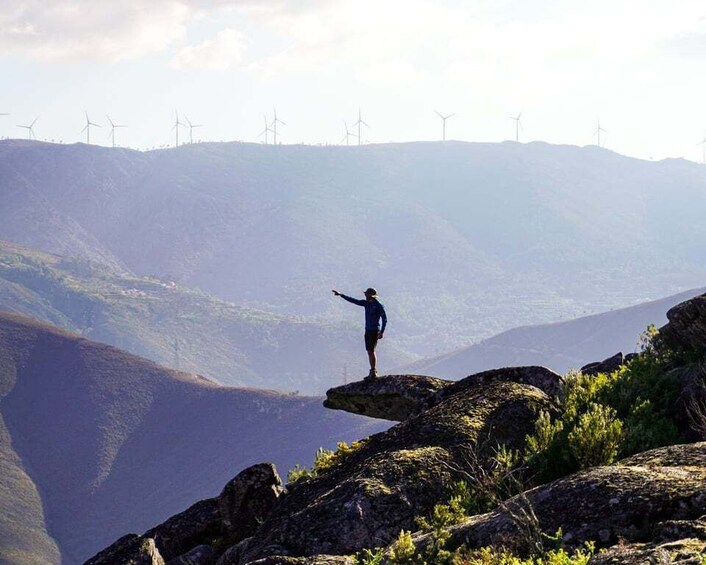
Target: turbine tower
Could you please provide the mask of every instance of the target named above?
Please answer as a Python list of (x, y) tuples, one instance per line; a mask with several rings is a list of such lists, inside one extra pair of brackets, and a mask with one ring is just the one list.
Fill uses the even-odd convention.
[(111, 130), (110, 134), (112, 143), (112, 147), (114, 148), (116, 147), (115, 142), (115, 129), (118, 128), (123, 128), (127, 127), (126, 125), (116, 124), (114, 123), (108, 115), (106, 115), (107, 118), (111, 126)]
[(371, 127), (364, 121), (363, 121), (361, 113), (361, 109), (359, 108), (358, 116), (358, 120), (353, 125), (355, 128), (357, 125), (358, 131), (357, 137), (358, 139), (358, 144), (360, 147), (362, 138), (361, 135), (361, 125), (364, 125), (369, 128)]
[(522, 111), (515, 117), (510, 116), (509, 119), (516, 121), (515, 122), (515, 134), (516, 132), (515, 141), (519, 143), (519, 130), (522, 129), (521, 122)]
[(346, 122), (344, 121), (345, 134), (341, 142), (342, 144), (345, 140), (345, 142), (348, 147), (349, 145), (349, 138), (352, 137), (356, 137), (355, 134), (350, 132)]
[(179, 126), (182, 126), (186, 127), (184, 123), (180, 122), (178, 114), (178, 113), (175, 109), (175, 120), (174, 125), (171, 131), (175, 131), (175, 147), (179, 147)]
[(600, 119), (598, 119), (598, 124), (597, 129), (594, 133), (595, 136), (597, 136), (597, 144), (600, 149), (601, 146), (601, 132), (608, 133), (608, 131), (602, 128), (600, 124)]
[(189, 128), (189, 134), (190, 144), (193, 144), (193, 130), (194, 128), (203, 127), (203, 124), (192, 124), (190, 120), (189, 120), (187, 116), (185, 116), (185, 118)]
[(279, 123), (283, 125), (286, 125), (286, 123), (278, 119), (276, 112), (276, 108), (273, 107), (273, 114), (274, 116), (272, 124), (272, 128), (274, 140), (274, 144), (277, 145), (277, 124)]
[(101, 126), (90, 121), (89, 117), (86, 111), (85, 113), (84, 111), (86, 119), (86, 124), (82, 130), (81, 131), (82, 134), (85, 130), (87, 136), (86, 141), (87, 144), (90, 144), (90, 127), (93, 126), (97, 127), (101, 127)]
[(16, 126), (25, 129), (27, 129), (28, 133), (28, 139), (36, 139), (33, 128), (35, 124), (38, 119), (38, 116), (31, 124), (27, 126), (25, 125), (18, 125)]
[(264, 134), (264, 143), (268, 145), (268, 132), (271, 132), (272, 130), (267, 122), (267, 120), (266, 115), (263, 115), (264, 120), (264, 124), (265, 126), (263, 131), (258, 134), (258, 137), (262, 137)]
[(699, 143), (696, 145), (702, 146), (702, 164), (706, 164), (706, 133), (703, 140)]
[(446, 120), (456, 115), (454, 114), (456, 113), (445, 116), (444, 116), (439, 112), (435, 110), (436, 114), (440, 117), (443, 123), (442, 132), (442, 140), (445, 141), (446, 139)]

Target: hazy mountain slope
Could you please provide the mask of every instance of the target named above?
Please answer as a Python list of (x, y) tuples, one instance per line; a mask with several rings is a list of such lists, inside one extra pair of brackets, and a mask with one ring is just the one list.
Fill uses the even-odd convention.
[[(327, 388), (341, 383), (343, 367), (347, 366), (350, 375), (365, 374), (367, 359), (362, 349), (361, 323), (335, 324), (309, 321), (236, 306), (201, 292), (179, 286), (173, 287), (156, 279), (139, 277), (80, 260), (58, 257), (0, 240), (0, 309), (28, 315), (80, 333), (85, 337), (111, 344), (169, 366), (200, 373), (228, 384), (301, 391), (321, 395)], [(388, 368), (414, 359), (393, 342), (382, 345), (384, 364)]]
[(703, 293), (706, 289), (702, 288), (688, 291), (659, 300), (609, 312), (558, 323), (516, 328), (440, 357), (422, 360), (397, 370), (404, 372), (418, 372), (457, 380), (473, 373), (506, 366), (539, 365), (548, 367), (562, 374), (571, 368), (579, 368), (590, 362), (602, 360), (618, 352), (628, 353), (636, 351), (640, 335), (650, 323), (661, 327), (667, 322), (666, 313), (671, 307)]
[[(44, 506), (47, 532), (61, 549), (65, 564), (80, 562), (127, 531), (141, 531), (199, 499), (216, 494), (226, 481), (247, 465), (266, 460), (275, 462), (284, 471), (298, 462), (309, 463), (319, 445), (333, 447), (338, 440), (350, 441), (386, 427), (381, 423), (323, 410), (320, 398), (279, 395), (273, 392), (227, 388), (190, 374), (173, 372), (114, 348), (73, 336), (23, 317), (0, 313), (0, 391), (0, 410), (10, 441), (3, 440), (2, 463), (13, 473), (0, 475), (0, 516), (13, 518), (0, 520), (0, 539), (36, 538), (31, 549), (41, 554), (43, 562), (57, 563), (49, 538), (39, 527)], [(17, 516), (20, 492), (11, 491), (17, 483), (29, 495), (21, 500), (30, 509)]]
[[(269, 304), (283, 312), (338, 319), (350, 315), (325, 292), (334, 285), (353, 293), (372, 284), (380, 289), (394, 320), (389, 336), (426, 355), (519, 325), (554, 320), (626, 305), (700, 285), (706, 276), (706, 223), (706, 167), (684, 161), (645, 162), (593, 147), (582, 148), (542, 144), (418, 143), (341, 147), (271, 146), (237, 143), (201, 144), (145, 153), (80, 145), (64, 146), (22, 142), (0, 143), (0, 236), (67, 254), (87, 255), (92, 240), (100, 242), (92, 257), (121, 263), (134, 272), (175, 278), (246, 305)], [(53, 217), (77, 224), (83, 232), (51, 228), (55, 241), (41, 239)], [(35, 200), (43, 203), (34, 216), (17, 223), (16, 210), (25, 211)]]

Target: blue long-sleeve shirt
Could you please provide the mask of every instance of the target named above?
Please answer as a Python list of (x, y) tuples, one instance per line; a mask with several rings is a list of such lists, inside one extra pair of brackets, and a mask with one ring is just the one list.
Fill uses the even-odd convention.
[[(366, 300), (353, 298), (341, 293), (341, 297), (348, 302), (365, 307), (365, 331), (377, 331), (384, 332), (387, 324), (387, 317), (383, 304), (375, 300), (370, 301)], [(380, 326), (380, 320), (382, 320), (382, 326)]]

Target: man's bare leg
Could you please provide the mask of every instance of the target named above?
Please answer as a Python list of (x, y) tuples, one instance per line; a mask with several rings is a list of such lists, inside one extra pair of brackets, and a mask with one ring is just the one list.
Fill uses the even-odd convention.
[(371, 370), (371, 374), (374, 374), (376, 371), (376, 362), (377, 360), (375, 351), (367, 351)]

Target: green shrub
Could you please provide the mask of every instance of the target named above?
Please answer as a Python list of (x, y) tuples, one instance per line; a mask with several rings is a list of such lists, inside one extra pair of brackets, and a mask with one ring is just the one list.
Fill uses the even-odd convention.
[(390, 548), (389, 557), (389, 562), (399, 565), (414, 565), (419, 563), (419, 557), (417, 553), (416, 547), (412, 541), (411, 532), (403, 530), (401, 530), (397, 539)]
[(615, 410), (611, 407), (593, 403), (586, 412), (579, 416), (575, 425), (567, 437), (568, 444), (575, 459), (581, 468), (604, 465), (608, 465), (614, 462), (619, 452), (623, 436), (623, 423), (617, 419)]
[(545, 412), (540, 414), (535, 425), (535, 433), (527, 437), (523, 459), (539, 482), (551, 480), (590, 466), (610, 464), (617, 458), (654, 448), (684, 441), (675, 423), (675, 406), (680, 391), (678, 379), (673, 370), (674, 354), (663, 346), (657, 347), (657, 330), (652, 326), (643, 333), (640, 343), (643, 351), (628, 364), (609, 374), (586, 375), (573, 371), (566, 375), (560, 415), (555, 417)]
[(311, 470), (296, 463), (295, 467), (288, 471), (287, 480), (288, 485), (292, 485), (301, 480), (309, 479), (317, 476), (321, 473), (338, 465), (348, 456), (363, 447), (367, 441), (367, 438), (362, 440), (352, 442), (350, 446), (345, 442), (338, 442), (336, 451), (328, 450), (321, 447), (317, 451), (314, 457), (314, 461)]
[(532, 556), (524, 559), (505, 551), (487, 547), (467, 553), (455, 561), (454, 565), (587, 565), (595, 550), (594, 544), (588, 542), (584, 548), (580, 548), (569, 554), (565, 549), (551, 550), (540, 556)]

